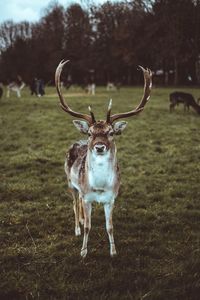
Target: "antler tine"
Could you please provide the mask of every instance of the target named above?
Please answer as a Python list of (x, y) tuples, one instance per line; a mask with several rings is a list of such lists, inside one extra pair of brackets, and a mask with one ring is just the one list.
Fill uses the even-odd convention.
[(56, 70), (55, 75), (55, 81), (57, 92), (59, 96), (61, 108), (66, 112), (75, 117), (84, 119), (90, 124), (91, 124), (95, 122), (95, 119), (91, 116), (74, 111), (69, 107), (65, 101), (61, 91), (60, 84), (60, 75), (61, 77), (62, 70), (65, 64), (69, 62), (69, 60), (66, 61), (62, 60), (59, 64)]
[(138, 67), (143, 71), (144, 81), (144, 91), (143, 96), (138, 106), (134, 109), (128, 112), (116, 114), (110, 116), (110, 123), (112, 123), (118, 119), (122, 118), (126, 118), (132, 116), (133, 116), (141, 112), (148, 101), (150, 97), (150, 94), (152, 86), (152, 73), (150, 69), (145, 69), (141, 66)]
[(94, 115), (94, 113), (92, 111), (91, 106), (89, 106), (88, 109), (90, 113), (92, 119), (92, 123), (95, 123), (96, 121)]
[(112, 104), (112, 99), (110, 99), (108, 107), (107, 116), (107, 121), (106, 119), (107, 123), (110, 123), (110, 119)]

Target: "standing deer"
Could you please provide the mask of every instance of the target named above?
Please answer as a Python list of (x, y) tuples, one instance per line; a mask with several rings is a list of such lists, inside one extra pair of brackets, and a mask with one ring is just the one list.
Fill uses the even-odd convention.
[(69, 188), (73, 198), (73, 205), (75, 217), (75, 235), (81, 235), (80, 223), (84, 224), (84, 237), (80, 255), (85, 258), (87, 254), (87, 248), (88, 238), (91, 227), (91, 218), (92, 202), (95, 201), (104, 205), (106, 225), (110, 246), (110, 256), (116, 255), (116, 251), (113, 234), (113, 228), (112, 215), (115, 200), (118, 194), (120, 183), (119, 171), (116, 154), (117, 150), (114, 140), (114, 135), (119, 135), (125, 128), (128, 122), (122, 121), (115, 122), (120, 119), (134, 116), (141, 112), (149, 99), (152, 83), (152, 75), (151, 71), (140, 66), (143, 72), (145, 84), (143, 96), (138, 106), (134, 109), (128, 112), (111, 115), (111, 111), (112, 101), (110, 100), (107, 113), (106, 120), (102, 120), (96, 121), (95, 116), (89, 106), (89, 115), (72, 110), (65, 101), (62, 94), (60, 86), (60, 78), (63, 67), (68, 61), (61, 61), (56, 70), (55, 75), (55, 79), (56, 87), (60, 101), (61, 108), (66, 112), (74, 117), (84, 120), (74, 120), (73, 122), (76, 128), (82, 133), (88, 135), (88, 139), (74, 143), (69, 150), (65, 163), (65, 171), (67, 176)]
[(169, 97), (170, 105), (170, 111), (171, 113), (173, 109), (174, 111), (175, 106), (179, 104), (179, 103), (183, 103), (184, 107), (184, 111), (189, 110), (190, 105), (199, 115), (200, 113), (200, 109), (199, 100), (198, 98), (197, 103), (192, 95), (193, 94), (182, 92), (172, 92), (174, 93), (170, 93)]

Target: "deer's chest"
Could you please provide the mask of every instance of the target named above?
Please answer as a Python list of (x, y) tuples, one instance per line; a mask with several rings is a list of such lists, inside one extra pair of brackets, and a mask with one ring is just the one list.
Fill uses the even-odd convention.
[(97, 164), (91, 168), (89, 169), (88, 176), (88, 181), (90, 189), (108, 189), (112, 187), (113, 185), (115, 174), (112, 168), (109, 163), (105, 163), (103, 164)]
[(88, 186), (89, 188), (87, 192), (84, 196), (85, 201), (95, 201), (100, 203), (104, 203), (114, 201), (114, 200), (116, 196), (114, 190), (114, 186), (116, 178), (116, 175), (113, 167), (111, 163), (110, 162), (105, 160), (105, 161), (98, 162), (98, 161), (93, 164), (88, 170)]

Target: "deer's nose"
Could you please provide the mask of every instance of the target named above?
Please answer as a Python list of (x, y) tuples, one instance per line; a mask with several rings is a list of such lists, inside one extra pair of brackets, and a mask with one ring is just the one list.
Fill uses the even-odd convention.
[(97, 153), (102, 153), (106, 150), (106, 146), (102, 144), (96, 144), (94, 147)]

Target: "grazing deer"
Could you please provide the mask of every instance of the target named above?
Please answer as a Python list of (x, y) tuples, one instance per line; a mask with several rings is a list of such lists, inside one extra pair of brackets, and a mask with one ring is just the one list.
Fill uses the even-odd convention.
[(190, 109), (188, 108), (191, 106), (199, 115), (200, 113), (200, 107), (191, 94), (183, 92), (175, 92), (171, 93), (169, 97), (170, 97), (170, 113), (173, 109), (174, 111), (175, 106), (179, 104), (179, 103), (183, 103), (185, 111)]
[(11, 91), (16, 92), (18, 98), (22, 97), (21, 96), (21, 90), (24, 88), (25, 84), (25, 83), (21, 81), (22, 82), (11, 82), (7, 87), (7, 95), (6, 95), (8, 99), (10, 97), (10, 93)]
[(116, 83), (108, 81), (110, 82), (107, 83), (106, 90), (109, 91), (114, 91), (118, 90), (119, 92), (121, 85), (121, 83), (119, 82)]
[(64, 100), (60, 86), (60, 78), (63, 67), (68, 61), (61, 61), (56, 70), (55, 75), (55, 82), (60, 101), (61, 108), (66, 112), (74, 117), (84, 120), (74, 120), (73, 122), (76, 128), (82, 133), (88, 135), (88, 139), (74, 143), (69, 150), (65, 163), (65, 171), (67, 176), (69, 188), (73, 198), (73, 205), (75, 217), (75, 235), (81, 235), (80, 223), (84, 224), (84, 235), (81, 253), (83, 259), (87, 254), (87, 247), (89, 232), (91, 228), (91, 218), (92, 202), (95, 201), (104, 205), (106, 223), (106, 227), (109, 239), (110, 247), (110, 256), (116, 255), (116, 251), (113, 234), (113, 228), (112, 215), (115, 200), (118, 194), (120, 183), (119, 171), (116, 154), (117, 151), (113, 136), (118, 135), (125, 129), (127, 122), (123, 121), (114, 122), (119, 119), (134, 116), (141, 112), (149, 99), (152, 83), (152, 74), (150, 70), (140, 67), (143, 72), (145, 83), (143, 96), (138, 106), (134, 109), (128, 112), (111, 115), (111, 109), (112, 101), (109, 103), (106, 120), (96, 120), (90, 106), (89, 109), (90, 114), (84, 114), (72, 110)]

